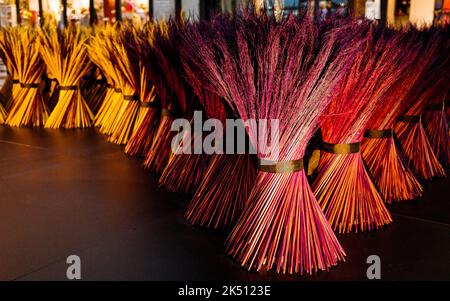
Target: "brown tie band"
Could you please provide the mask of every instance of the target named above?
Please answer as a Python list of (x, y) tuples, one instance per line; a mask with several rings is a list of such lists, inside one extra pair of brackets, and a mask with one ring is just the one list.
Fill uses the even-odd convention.
[(411, 123), (416, 123), (420, 122), (421, 116), (422, 115), (402, 115), (404, 116), (400, 116), (399, 119), (400, 122)]
[(382, 139), (389, 138), (393, 137), (393, 129), (379, 130), (367, 129), (364, 135), (365, 138), (374, 139)]

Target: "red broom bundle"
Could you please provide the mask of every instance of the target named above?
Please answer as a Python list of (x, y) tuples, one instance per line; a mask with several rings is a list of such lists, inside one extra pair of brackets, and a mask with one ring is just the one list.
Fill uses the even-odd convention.
[(422, 123), (422, 119), (421, 115), (424, 109), (431, 100), (441, 100), (445, 95), (449, 79), (449, 71), (448, 64), (450, 59), (448, 49), (449, 42), (447, 36), (438, 30), (432, 28), (425, 32), (423, 38), (430, 44), (428, 54), (432, 59), (431, 63), (427, 65), (427, 70), (423, 73), (421, 78), (411, 90), (407, 97), (411, 99), (411, 106), (404, 111), (395, 128), (395, 132), (402, 147), (402, 152), (411, 169), (418, 178), (428, 180), (434, 177), (441, 177), (445, 176), (445, 172), (442, 166), (439, 162), (427, 137)]
[(361, 147), (364, 160), (375, 184), (384, 200), (389, 204), (396, 201), (409, 200), (419, 197), (422, 193), (422, 187), (410, 170), (406, 167), (402, 157), (397, 148), (393, 134), (393, 128), (403, 110), (410, 105), (410, 98), (407, 98), (409, 91), (420, 78), (421, 74), (432, 59), (428, 56), (424, 56), (423, 53), (427, 53), (425, 46), (417, 31), (413, 30), (403, 33), (397, 33), (399, 42), (397, 46), (403, 50), (396, 57), (392, 57), (392, 68), (401, 71), (394, 84), (385, 96), (384, 105), (379, 106), (371, 119)]
[(12, 102), (6, 122), (9, 126), (43, 126), (48, 117), (48, 109), (42, 98), (41, 91), (41, 79), (45, 70), (45, 66), (39, 52), (40, 46), (36, 39), (37, 35), (36, 31), (33, 29), (19, 28), (17, 38), (19, 41), (14, 49), (16, 60), (17, 75), (20, 82), (20, 89)]
[(374, 113), (379, 106), (383, 106), (384, 95), (390, 90), (395, 83), (401, 71), (392, 67), (392, 63), (401, 55), (402, 49), (397, 46), (398, 36), (391, 37), (386, 30), (368, 22), (355, 23), (353, 42), (362, 41), (351, 66), (351, 70), (347, 75), (346, 81), (334, 91), (333, 99), (326, 113), (322, 117), (321, 129), (323, 142), (322, 154), (317, 169), (317, 175), (312, 185), (314, 193), (332, 227), (340, 233), (345, 233), (372, 230), (392, 222), (391, 217), (383, 201), (365, 168), (360, 151), (360, 145), (365, 131)]
[[(256, 172), (254, 160), (249, 154), (213, 154), (206, 171), (197, 191), (188, 206), (185, 216), (190, 223), (213, 228), (228, 228), (234, 225), (243, 210), (255, 180)], [(227, 19), (217, 15), (212, 23), (204, 23), (196, 25), (186, 26), (182, 33), (183, 42), (181, 46), (183, 65), (188, 80), (201, 103), (208, 117), (220, 120), (225, 125), (226, 112), (225, 103), (215, 94), (214, 89), (203, 76), (202, 70), (196, 67), (195, 63), (190, 60), (198, 54), (197, 42), (191, 43), (202, 39), (213, 39), (213, 30), (230, 30), (233, 24)], [(217, 22), (222, 28), (217, 28)], [(213, 23), (214, 27), (209, 25)]]
[[(444, 78), (446, 76), (448, 77), (446, 82), (442, 81), (443, 86), (441, 88), (441, 96), (437, 95), (429, 100), (430, 104), (425, 108), (424, 117), (425, 130), (429, 139), (429, 141), (438, 159), (443, 166), (448, 167), (450, 166), (450, 143), (449, 126), (447, 120), (446, 105), (445, 101), (449, 94), (448, 82), (450, 78), (448, 74), (450, 69), (450, 60), (446, 60), (447, 67), (445, 68), (447, 71), (447, 75), (441, 74)], [(440, 56), (448, 57), (450, 50), (448, 39), (446, 39), (440, 49)], [(450, 26), (437, 29), (441, 35), (449, 36)]]
[(433, 103), (427, 107), (424, 116), (425, 130), (430, 143), (433, 150), (441, 164), (446, 167), (450, 167), (450, 144), (449, 125), (447, 119), (448, 113), (447, 115), (446, 108), (445, 99), (444, 97), (441, 103)]
[[(194, 62), (204, 71), (209, 81), (217, 90), (218, 94), (230, 103), (249, 126), (247, 130), (252, 144), (258, 147), (258, 157), (264, 162), (271, 162), (271, 165), (260, 164), (256, 182), (245, 208), (226, 243), (228, 253), (234, 257), (245, 267), (268, 270), (275, 268), (278, 272), (301, 273), (327, 269), (344, 258), (344, 253), (313, 195), (302, 167), (302, 158), (307, 144), (318, 124), (319, 117), (328, 104), (334, 87), (341, 82), (341, 74), (345, 71), (348, 54), (343, 48), (339, 53), (340, 61), (333, 60), (339, 41), (333, 33), (323, 40), (319, 38), (319, 30), (312, 23), (309, 17), (303, 17), (297, 21), (292, 16), (277, 24), (264, 14), (259, 17), (245, 15), (237, 28), (236, 45), (228, 45), (223, 37), (213, 39), (214, 47), (198, 43), (199, 50)], [(258, 134), (256, 129), (264, 120), (279, 121), (279, 154), (257, 143), (258, 137), (271, 137), (270, 128)]]
[(161, 115), (158, 127), (154, 136), (152, 145), (146, 156), (144, 167), (150, 169), (156, 173), (161, 174), (171, 156), (171, 142), (174, 134), (171, 130), (171, 126), (173, 121), (176, 108), (175, 105), (178, 104), (178, 109), (182, 112), (186, 112), (186, 99), (184, 83), (180, 76), (179, 67), (173, 64), (179, 60), (174, 55), (175, 51), (174, 42), (170, 37), (177, 29), (179, 24), (172, 20), (168, 23), (162, 22), (157, 25), (154, 31), (154, 41), (153, 46), (143, 62), (147, 67), (161, 104)]
[(83, 97), (80, 91), (80, 83), (82, 76), (86, 74), (90, 67), (90, 63), (85, 45), (88, 37), (77, 27), (71, 27), (64, 30), (58, 30), (55, 28), (48, 28), (40, 33), (40, 41), (42, 45), (40, 49), (40, 53), (51, 75), (54, 75), (58, 82), (59, 95), (57, 103), (45, 124), (45, 128), (81, 128), (90, 127), (93, 123), (94, 116)]

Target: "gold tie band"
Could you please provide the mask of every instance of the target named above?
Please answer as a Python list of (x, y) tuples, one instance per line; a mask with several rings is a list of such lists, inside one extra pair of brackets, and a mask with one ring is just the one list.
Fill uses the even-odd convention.
[(360, 142), (347, 144), (333, 144), (325, 142), (323, 142), (322, 149), (323, 151), (334, 154), (347, 154), (356, 153), (360, 152)]
[(304, 169), (304, 167), (303, 158), (301, 159), (296, 160), (280, 161), (273, 161), (262, 159), (258, 159), (258, 169), (261, 171), (269, 173), (293, 173)]

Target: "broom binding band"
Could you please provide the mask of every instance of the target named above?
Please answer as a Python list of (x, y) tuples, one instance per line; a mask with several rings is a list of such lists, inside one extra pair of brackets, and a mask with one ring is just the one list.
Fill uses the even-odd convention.
[(78, 86), (74, 85), (70, 86), (60, 86), (59, 89), (62, 90), (78, 90)]
[(20, 80), (18, 79), (13, 79), (12, 82), (14, 84), (20, 84)]
[(399, 119), (400, 122), (411, 123), (419, 123), (421, 119), (421, 115), (402, 115), (404, 116), (400, 116)]
[(21, 88), (28, 88), (30, 89), (35, 88), (39, 88), (39, 83), (22, 83), (20, 84)]
[(122, 89), (118, 88), (114, 88), (114, 92), (118, 93), (122, 93)]
[(364, 135), (365, 138), (374, 139), (380, 139), (389, 138), (393, 137), (393, 129), (379, 130), (367, 129)]
[(145, 101), (141, 101), (140, 104), (141, 107), (150, 108), (157, 108), (161, 107), (161, 103), (154, 101), (149, 101), (151, 102)]
[(168, 109), (162, 109), (161, 112), (161, 116), (167, 116), (169, 117), (173, 116), (172, 111)]
[(322, 146), (322, 150), (329, 153), (336, 154), (349, 154), (356, 153), (360, 152), (361, 143), (360, 142), (345, 144), (335, 144), (324, 142), (323, 142)]
[(297, 160), (279, 161), (274, 161), (262, 159), (258, 159), (258, 170), (269, 173), (292, 173), (300, 171), (304, 169), (304, 167), (303, 158)]
[(440, 111), (444, 110), (444, 103), (432, 103), (434, 104), (429, 104), (429, 105), (425, 107), (425, 111)]
[(125, 101), (140, 101), (140, 99), (139, 95), (133, 94), (135, 95), (124, 95), (123, 97)]

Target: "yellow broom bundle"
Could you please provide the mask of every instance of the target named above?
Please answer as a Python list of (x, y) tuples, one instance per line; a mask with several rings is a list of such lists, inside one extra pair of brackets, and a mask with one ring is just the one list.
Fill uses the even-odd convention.
[[(8, 72), (8, 76), (11, 80), (12, 87), (9, 93), (2, 94), (5, 96), (5, 109), (8, 111), (12, 105), (20, 89), (20, 83), (18, 78), (17, 67), (17, 61), (19, 58), (20, 53), (19, 48), (20, 46), (19, 27), (12, 27), (2, 30), (0, 38), (0, 54)], [(7, 88), (5, 84), (5, 89)]]
[(123, 97), (123, 101), (118, 115), (112, 128), (112, 132), (109, 141), (113, 143), (122, 144), (127, 143), (134, 129), (140, 106), (140, 64), (138, 52), (141, 41), (138, 35), (136, 28), (132, 25), (128, 23), (118, 28), (114, 45), (115, 56), (113, 56), (114, 62), (119, 71), (119, 77), (121, 77), (121, 88)]
[(95, 118), (95, 126), (98, 127), (100, 132), (106, 135), (110, 135), (112, 132), (112, 127), (117, 117), (123, 101), (121, 87), (120, 89), (122, 79), (119, 75), (117, 68), (113, 61), (114, 51), (114, 40), (116, 37), (116, 33), (115, 26), (108, 25), (102, 28), (98, 28), (95, 35), (91, 38), (90, 42), (87, 46), (91, 61), (101, 70), (107, 81), (107, 90), (102, 105), (101, 105)]
[(90, 109), (80, 93), (79, 86), (81, 78), (89, 69), (90, 63), (85, 45), (87, 37), (79, 28), (71, 27), (65, 30), (49, 29), (41, 32), (40, 40), (43, 47), (40, 48), (42, 57), (45, 62), (50, 73), (55, 76), (59, 84), (59, 94), (58, 101), (54, 109), (50, 115), (45, 125), (46, 128), (82, 128), (92, 126), (94, 117)]
[(16, 58), (21, 58), (16, 60), (17, 73), (20, 84), (20, 88), (17, 93), (17, 97), (15, 97), (10, 109), (6, 122), (9, 126), (39, 126), (44, 125), (48, 117), (48, 109), (42, 98), (41, 91), (41, 79), (45, 70), (44, 64), (39, 54), (40, 45), (36, 40), (36, 31), (32, 29), (20, 28), (18, 31), (18, 40), (19, 42), (13, 50)]

